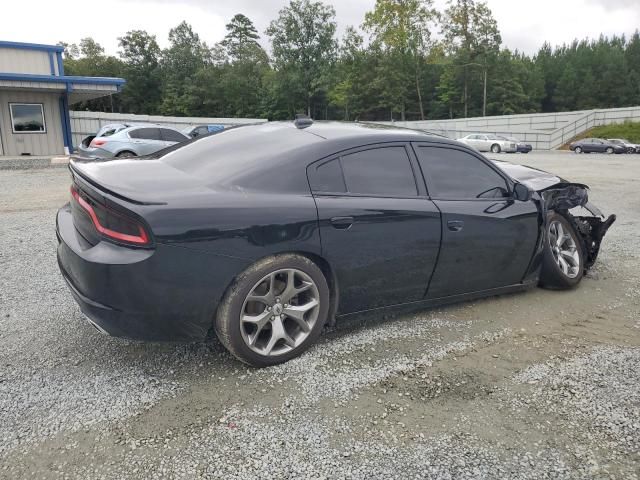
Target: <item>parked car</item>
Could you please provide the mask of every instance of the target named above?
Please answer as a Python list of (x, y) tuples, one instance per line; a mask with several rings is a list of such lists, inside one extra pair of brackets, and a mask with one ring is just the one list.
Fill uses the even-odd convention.
[(640, 145), (636, 144), (634, 144), (625, 139), (607, 139), (608, 142), (618, 145), (620, 145), (626, 148), (628, 154), (629, 153), (640, 153)]
[(503, 139), (511, 143), (515, 143), (516, 145), (516, 151), (519, 153), (524, 153), (526, 154), (532, 151), (532, 145), (524, 142), (522, 142), (514, 137), (508, 137), (500, 136), (499, 138)]
[(586, 138), (577, 141), (570, 144), (569, 149), (577, 153), (605, 153), (612, 154), (614, 153), (619, 154), (626, 153), (626, 149), (624, 146), (616, 144), (604, 139), (594, 138)]
[(173, 128), (146, 124), (129, 126), (125, 125), (121, 128), (110, 129), (100, 135), (96, 135), (87, 145), (82, 144), (78, 149), (78, 155), (85, 158), (98, 159), (133, 157), (152, 154), (169, 146), (189, 140), (187, 136)]
[(297, 356), (317, 340), (324, 326), (352, 313), (409, 305), (426, 307), (536, 287), (571, 288), (579, 283), (585, 271), (596, 261), (600, 243), (616, 216), (606, 217), (588, 201), (587, 187), (532, 168), (489, 160), (462, 143), (428, 133), (376, 125), (302, 121), (245, 126), (193, 141), (145, 159), (107, 162), (71, 160), (71, 201), (57, 212), (58, 261), (62, 275), (83, 312), (98, 329), (115, 336), (151, 341), (204, 340), (212, 331), (238, 359), (255, 366), (274, 365)]
[(192, 138), (194, 138), (214, 133), (218, 133), (224, 130), (226, 126), (219, 124), (213, 124), (209, 125), (197, 125), (188, 127), (182, 130), (182, 133)]
[(513, 142), (492, 134), (471, 134), (457, 140), (472, 147), (481, 152), (485, 152), (500, 153), (500, 152), (513, 153), (517, 152), (517, 144)]
[(94, 138), (101, 137), (107, 137), (112, 135), (128, 127), (132, 126), (132, 124), (124, 123), (114, 123), (102, 126), (95, 135), (90, 135), (84, 138), (78, 150), (82, 150), (88, 148), (91, 142)]

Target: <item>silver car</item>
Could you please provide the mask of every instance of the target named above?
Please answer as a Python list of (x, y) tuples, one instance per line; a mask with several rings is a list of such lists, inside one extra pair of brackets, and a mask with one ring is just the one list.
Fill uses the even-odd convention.
[(189, 140), (187, 136), (173, 128), (156, 125), (137, 125), (111, 124), (100, 129), (97, 135), (88, 142), (89, 136), (78, 148), (78, 153), (81, 157), (101, 159), (108, 158), (122, 158), (149, 155), (172, 145)]
[(517, 144), (514, 142), (497, 136), (492, 134), (471, 134), (457, 140), (472, 147), (481, 152), (485, 152), (500, 153), (500, 152), (513, 153), (517, 152)]

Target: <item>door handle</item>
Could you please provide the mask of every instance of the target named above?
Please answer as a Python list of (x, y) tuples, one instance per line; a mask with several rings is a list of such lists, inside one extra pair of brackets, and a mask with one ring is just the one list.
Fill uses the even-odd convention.
[(454, 232), (458, 232), (462, 230), (465, 222), (456, 220), (452, 220), (447, 222), (447, 225), (449, 230)]
[(334, 217), (330, 219), (330, 221), (334, 228), (339, 229), (348, 229), (352, 226), (354, 222), (354, 218), (350, 216), (342, 216), (340, 217)]

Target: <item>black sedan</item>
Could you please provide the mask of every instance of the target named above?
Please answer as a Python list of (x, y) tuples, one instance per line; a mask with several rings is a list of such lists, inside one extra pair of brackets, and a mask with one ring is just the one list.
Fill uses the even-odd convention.
[(151, 341), (202, 340), (213, 334), (239, 359), (253, 366), (273, 365), (297, 356), (317, 339), (324, 326), (343, 316), (370, 310), (409, 305), (424, 307), (516, 291), (540, 285), (553, 288), (575, 287), (596, 258), (602, 237), (616, 217), (605, 218), (587, 199), (587, 187), (534, 169), (489, 160), (464, 144), (421, 132), (361, 124), (323, 123), (299, 120), (294, 123), (271, 123), (232, 129), (167, 150), (156, 157), (93, 162), (71, 161), (71, 200), (57, 214), (58, 258), (60, 269), (83, 313), (98, 329), (111, 335)]
[(604, 139), (594, 138), (586, 138), (577, 141), (570, 144), (569, 149), (576, 153), (603, 153), (612, 154), (614, 153), (619, 154), (626, 153), (627, 149), (623, 146)]

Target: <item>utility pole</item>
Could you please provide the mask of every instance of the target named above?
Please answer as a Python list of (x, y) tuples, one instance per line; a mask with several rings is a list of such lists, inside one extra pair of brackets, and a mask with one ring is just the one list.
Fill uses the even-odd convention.
[(483, 98), (483, 112), (482, 114), (484, 118), (486, 115), (487, 95), (487, 68), (485, 64), (484, 69), (484, 77)]

